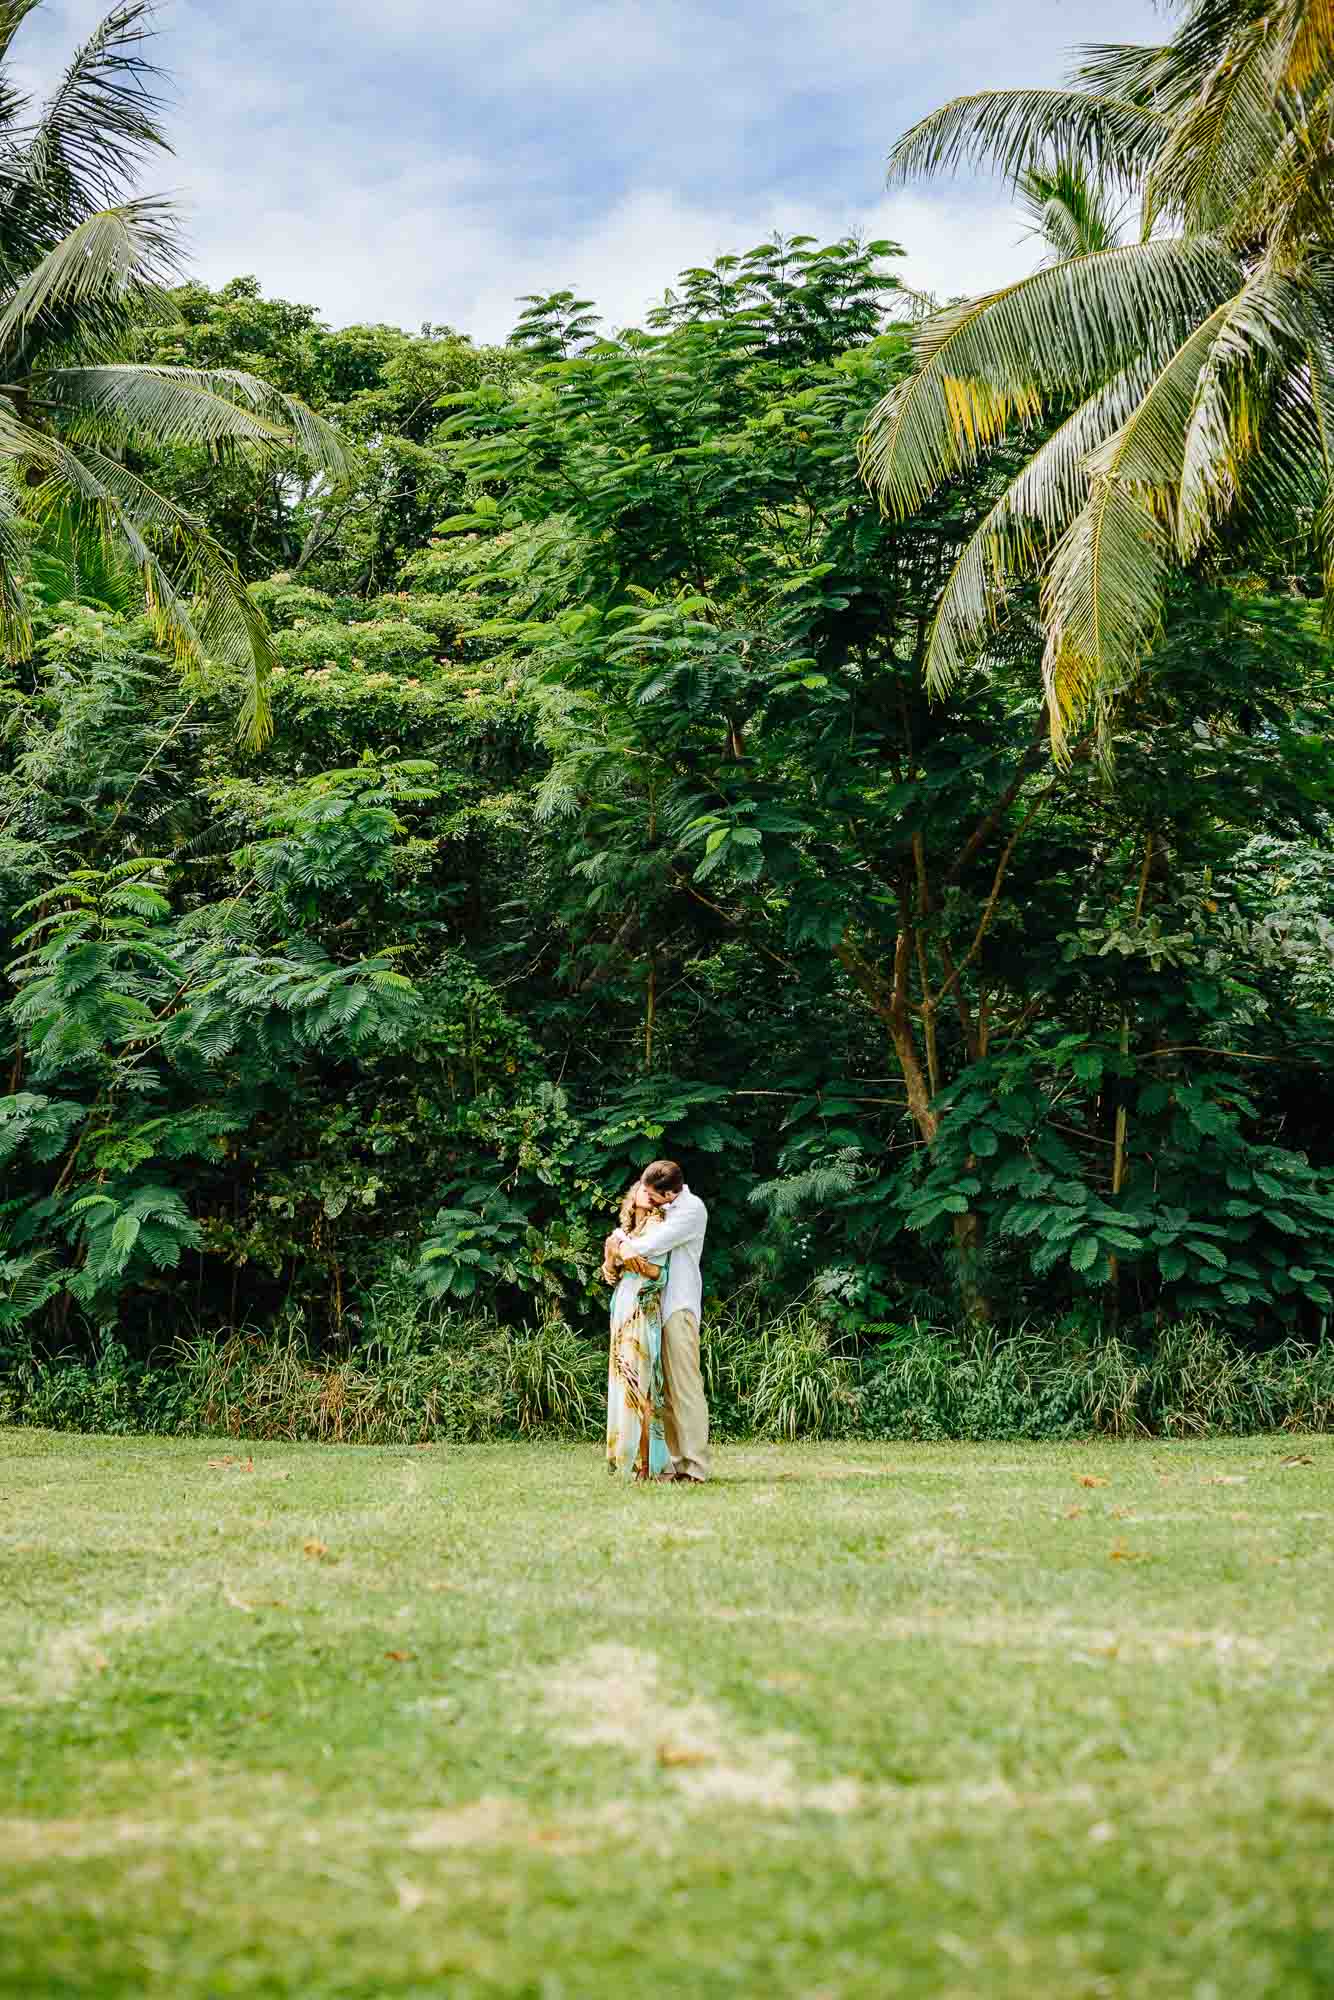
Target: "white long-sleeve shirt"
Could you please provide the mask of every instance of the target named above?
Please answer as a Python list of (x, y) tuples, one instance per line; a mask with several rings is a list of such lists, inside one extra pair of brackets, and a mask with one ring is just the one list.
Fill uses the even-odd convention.
[(699, 1319), (702, 1312), (702, 1285), (701, 1262), (707, 1219), (706, 1203), (685, 1188), (632, 1238), (618, 1231), (625, 1252), (657, 1263), (670, 1253), (670, 1263), (662, 1304), (664, 1322), (677, 1310), (688, 1309)]

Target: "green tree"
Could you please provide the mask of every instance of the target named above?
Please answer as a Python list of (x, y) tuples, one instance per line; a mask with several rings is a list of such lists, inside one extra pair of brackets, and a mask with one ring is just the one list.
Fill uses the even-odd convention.
[[(1157, 693), (1145, 688), (1117, 725), (1135, 783), (1109, 794), (1086, 732), (1056, 773), (1045, 760), (1032, 678), (1041, 640), (1018, 618), (1001, 665), (931, 702), (920, 671), (935, 602), (996, 473), (990, 465), (893, 524), (856, 493), (855, 450), (870, 407), (909, 364), (906, 330), (874, 331), (892, 298), (871, 245), (816, 250), (772, 245), (689, 278), (650, 332), (632, 330), (545, 364), (529, 396), (472, 398), (460, 458), (493, 498), (456, 527), (495, 537), (495, 566), (534, 618), (511, 632), (533, 651), (554, 767), (539, 796), (566, 864), (557, 904), (570, 975), (635, 995), (643, 1066), (716, 1061), (698, 1021), (670, 999), (729, 931), (769, 986), (753, 1023), (783, 1080), (801, 1075), (802, 1052), (784, 1039), (784, 1014), (799, 1009), (804, 1036), (871, 1015), (884, 1043), (838, 1076), (847, 1099), (891, 1057), (910, 1123), (868, 1130), (854, 1109), (828, 1120), (818, 1090), (778, 1145), (780, 1175), (764, 1181), (781, 1221), (813, 1202), (861, 1244), (853, 1264), (874, 1262), (901, 1223), (952, 1240), (965, 1299), (976, 1313), (1001, 1304), (986, 1274), (1000, 1265), (1011, 1297), (1056, 1273), (1052, 1242), (987, 1241), (993, 1137), (980, 1103), (1002, 1121), (1026, 1106), (1018, 1146), (1034, 1172), (1085, 1190), (1059, 1217), (1100, 1204), (1058, 1286), (1140, 1282), (1150, 1227), (1123, 1223), (1154, 1148), (1181, 1163), (1173, 1199), (1202, 1241), (1213, 1224), (1188, 1197), (1193, 1126), (1168, 1129), (1182, 1091), (1206, 1128), (1233, 1116), (1243, 1149), (1277, 1133), (1260, 1099), (1236, 1097), (1225, 1062), (1252, 1051), (1271, 1007), (1291, 1033), (1264, 1061), (1311, 1063), (1313, 1045), (1230, 916), (1234, 974), (1217, 984), (1221, 937), (1199, 884), (1207, 869), (1226, 879), (1251, 833), (1319, 838), (1331, 786), (1317, 718), (1328, 710), (1324, 649), (1302, 606), (1189, 590), (1175, 605)], [(914, 1161), (906, 1177), (882, 1172), (886, 1138)], [(1251, 1281), (1219, 1255), (1233, 1305)], [(1129, 1084), (1145, 1065), (1161, 1093), (1140, 1100)], [(539, 589), (530, 568), (539, 527), (547, 566)]]
[(1301, 569), (1310, 543), (1327, 589), (1334, 580), (1334, 467), (1330, 439), (1334, 354), (1328, 275), (1334, 232), (1328, 193), (1334, 42), (1325, 13), (1301, 0), (1261, 9), (1244, 0), (1190, 0), (1174, 38), (1162, 45), (1088, 48), (1068, 89), (989, 91), (954, 100), (913, 127), (895, 146), (890, 173), (899, 177), (989, 161), (1023, 189), (1062, 173), (1082, 187), (1119, 187), (1141, 203), (1141, 238), (1125, 243), (1065, 230), (1066, 255), (1026, 278), (941, 313), (918, 333), (915, 370), (871, 415), (864, 446), (864, 470), (891, 513), (902, 519), (945, 479), (983, 458), (1006, 431), (1044, 424), (1027, 459), (960, 551), (933, 619), (924, 662), (930, 686), (943, 690), (985, 646), (1015, 578), (1040, 567), (1044, 682), (1055, 745), (1087, 713), (1101, 714), (1132, 681), (1158, 632), (1172, 567), (1239, 533), (1270, 546), (1283, 570)]
[(139, 455), (142, 468), (158, 490), (197, 514), (250, 580), (284, 570), (325, 590), (371, 596), (393, 587), (404, 563), (420, 552), (434, 523), (460, 503), (462, 484), (438, 437), (453, 398), (484, 383), (518, 380), (526, 365), (513, 351), (475, 344), (446, 326), (424, 326), (416, 335), (382, 323), (331, 329), (310, 306), (264, 296), (256, 278), (240, 276), (215, 291), (195, 280), (171, 291), (166, 313), (137, 336), (136, 358), (153, 364), (252, 375), (319, 412), (353, 448), (341, 476), (333, 478), (294, 449), (266, 456), (220, 455), (204, 441)]

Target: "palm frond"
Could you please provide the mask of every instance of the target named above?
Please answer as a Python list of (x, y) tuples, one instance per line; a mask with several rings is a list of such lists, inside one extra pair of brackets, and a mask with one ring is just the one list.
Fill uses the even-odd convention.
[(1257, 161), (1251, 181), (1237, 190), (1225, 223), (1230, 241), (1245, 245), (1264, 241), (1272, 253), (1289, 244), (1294, 255), (1304, 254), (1327, 234), (1328, 194), (1324, 170), (1313, 172), (1313, 165), (1328, 157), (1334, 144), (1334, 81), (1286, 123), (1266, 157)]
[(1131, 679), (1160, 622), (1170, 548), (1167, 524), (1197, 379), (1231, 302), (1222, 304), (1189, 334), (1158, 373), (1124, 425), (1087, 459), (1092, 485), (1088, 500), (1056, 548), (1043, 585), (1043, 611), (1049, 637), (1042, 666), (1054, 747), (1060, 753), (1071, 723), (1093, 712), (1102, 717)]
[(333, 426), (297, 398), (285, 394), (254, 375), (235, 369), (204, 370), (160, 364), (113, 364), (52, 370), (33, 376), (32, 395), (66, 413), (70, 434), (98, 441), (130, 441), (203, 445), (240, 444), (262, 453), (291, 453), (333, 479), (347, 478), (355, 468), (356, 452)]
[(1291, 24), (1287, 42), (1284, 82), (1293, 90), (1308, 94), (1314, 84), (1329, 82), (1334, 74), (1334, 0), (1291, 0), (1285, 11)]
[(0, 0), (0, 61), (8, 55), (14, 36), (25, 20), (44, 0)]
[(1060, 758), (1065, 752), (1071, 727), (1093, 714), (1102, 723), (1117, 695), (1123, 692), (1158, 629), (1168, 568), (1168, 539), (1162, 524), (1142, 495), (1130, 486), (1105, 476), (1096, 480), (1090, 498), (1056, 549), (1044, 584), (1043, 607), (1048, 633), (1042, 668), (1053, 750)]
[(987, 165), (1010, 181), (1055, 155), (1086, 167), (1097, 178), (1134, 184), (1149, 169), (1169, 134), (1168, 121), (1154, 110), (1132, 103), (1079, 90), (1053, 88), (980, 92), (955, 99), (913, 125), (896, 143), (889, 158), (888, 178), (892, 182), (923, 174), (957, 172), (961, 167)]
[(174, 232), (170, 208), (162, 200), (140, 199), (92, 214), (56, 244), (19, 285), (0, 318), (0, 353), (9, 367), (33, 329), (47, 328), (64, 335), (70, 314), (87, 342), (122, 332), (128, 320), (147, 309), (173, 272)]
[[(1275, 378), (1304, 367), (1308, 355), (1310, 330), (1300, 291), (1292, 279), (1263, 265), (1222, 312), (1215, 338), (1199, 374), (1182, 448), (1176, 530), (1178, 547), (1185, 558), (1196, 553), (1210, 530), (1236, 503), (1247, 463), (1255, 454), (1268, 417), (1283, 423), (1282, 412), (1270, 408)], [(1294, 471), (1320, 454), (1319, 412), (1304, 389), (1300, 402), (1308, 419), (1301, 442), (1292, 432), (1299, 405), (1290, 399), (1286, 415), (1286, 452)]]
[(1085, 462), (1090, 452), (1120, 428), (1152, 380), (1153, 369), (1146, 359), (1140, 359), (1080, 405), (1053, 432), (987, 512), (957, 558), (938, 601), (926, 650), (925, 673), (929, 689), (937, 696), (949, 690), (981, 648), (1002, 607), (1013, 575), (1033, 568), (1069, 526), (1088, 498), (1090, 479)]
[(142, 155), (150, 149), (171, 150), (158, 122), (159, 101), (153, 89), (162, 72), (142, 52), (153, 33), (151, 0), (131, 0), (109, 13), (74, 55), (58, 87), (46, 105), (24, 150), (27, 173), (34, 183), (53, 187), (75, 221), (92, 209), (113, 206), (132, 184)]
[[(1319, 487), (1312, 519), (1312, 538), (1321, 562), (1324, 597), (1324, 622), (1327, 634), (1334, 637), (1334, 345), (1323, 328), (1310, 339), (1305, 356), (1305, 384), (1311, 408), (1315, 448), (1313, 474)], [(1251, 486), (1259, 495), (1264, 496), (1264, 467), (1252, 470)], [(1268, 457), (1271, 442), (1267, 433), (1262, 457)], [(1277, 437), (1280, 427), (1271, 421), (1270, 429)], [(1325, 313), (1324, 328), (1330, 323)]]
[(1219, 46), (1217, 37), (1178, 37), (1161, 44), (1093, 44), (1079, 48), (1071, 81), (1091, 94), (1122, 100), (1155, 112), (1172, 122), (1194, 101), (1215, 65)]
[(31, 648), (31, 631), (28, 608), (22, 581), (26, 564), (26, 551), (21, 530), (21, 512), (17, 493), (9, 479), (0, 474), (0, 641), (8, 658), (25, 658)]
[(49, 608), (68, 602), (87, 604), (131, 617), (143, 606), (142, 584), (122, 542), (109, 543), (94, 521), (86, 523), (71, 509), (37, 518), (31, 553), (31, 582), (26, 586), (31, 599)]
[(1281, 11), (1293, 0), (1185, 0), (1181, 24), (1171, 41), (1174, 59), (1184, 73), (1195, 72), (1201, 84), (1214, 70), (1222, 53), (1233, 40), (1244, 35), (1257, 22), (1266, 20), (1281, 33)]
[(106, 364), (100, 366), (51, 370), (32, 377), (31, 400), (60, 414), (64, 434), (89, 440), (214, 446), (234, 442), (275, 452), (293, 448), (292, 433), (218, 390), (204, 371), (135, 364)]
[[(0, 403), (0, 459), (41, 472), (44, 481), (31, 497), (37, 509), (74, 505), (90, 513), (106, 537), (124, 542), (143, 580), (147, 608), (160, 641), (172, 647), (180, 661), (204, 669), (217, 664), (243, 673), (246, 679), (239, 729), (252, 745), (264, 741), (272, 728), (267, 686), (275, 658), (265, 624), (234, 565), (200, 521), (154, 490), (122, 464), (90, 448), (73, 449), (58, 438), (20, 423), (7, 404)], [(155, 544), (163, 545), (175, 559), (175, 572), (168, 569)]]
[[(336, 479), (349, 476), (357, 466), (358, 452), (330, 422), (320, 416), (300, 399), (286, 394), (261, 378), (241, 370), (223, 369), (195, 372), (199, 383), (229, 394), (261, 416), (264, 420), (290, 432), (293, 449), (310, 465)], [(190, 371), (173, 369), (172, 375), (183, 379)]]
[(1326, 479), (1334, 479), (1334, 356), (1327, 339), (1315, 338), (1307, 344), (1305, 360), (1318, 441), (1322, 470)]
[(1276, 552), (1296, 539), (1314, 539), (1328, 590), (1331, 554), (1323, 535), (1320, 518), (1330, 484), (1323, 448), (1321, 408), (1306, 365), (1275, 374), (1265, 386), (1253, 437), (1248, 442), (1234, 496), (1229, 496), (1228, 512), (1242, 541)]
[(1045, 268), (1003, 289), (949, 310), (926, 324), (916, 338), (918, 370), (873, 409), (861, 442), (862, 473), (889, 511), (902, 519), (947, 475), (974, 461), (1016, 419), (1033, 418), (1049, 396), (1088, 393), (1140, 354), (1169, 354), (1209, 306), (1235, 292), (1241, 275), (1235, 259), (1210, 237), (1127, 244)]
[(1265, 21), (1254, 25), (1240, 41), (1232, 41), (1191, 105), (1174, 122), (1171, 137), (1150, 174), (1144, 207), (1150, 220), (1165, 209), (1181, 213), (1189, 227), (1207, 229), (1223, 227), (1235, 204), (1264, 172), (1283, 141), (1285, 122), (1279, 96), (1284, 53)]

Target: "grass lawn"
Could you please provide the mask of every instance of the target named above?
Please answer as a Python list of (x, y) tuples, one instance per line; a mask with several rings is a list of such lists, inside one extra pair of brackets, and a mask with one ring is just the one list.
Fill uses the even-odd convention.
[(1262, 1438), (1201, 1445), (724, 1447), (708, 1490), (615, 1487), (591, 1447), (345, 1448), (235, 1445), (0, 1432), (0, 1994), (30, 1997), (524, 1997), (800, 1995), (800, 2000), (1084, 2000), (1279, 2000), (1334, 1994), (1334, 1440)]

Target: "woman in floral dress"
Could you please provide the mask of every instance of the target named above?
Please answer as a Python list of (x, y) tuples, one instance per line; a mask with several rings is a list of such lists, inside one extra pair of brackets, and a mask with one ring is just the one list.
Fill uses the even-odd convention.
[(671, 1478), (671, 1464), (662, 1423), (663, 1388), (661, 1299), (671, 1257), (658, 1264), (630, 1255), (634, 1236), (656, 1213), (636, 1182), (622, 1202), (620, 1221), (629, 1238), (624, 1250), (604, 1262), (602, 1276), (614, 1287), (611, 1300), (607, 1432), (607, 1465), (612, 1475), (639, 1480)]

